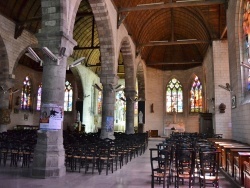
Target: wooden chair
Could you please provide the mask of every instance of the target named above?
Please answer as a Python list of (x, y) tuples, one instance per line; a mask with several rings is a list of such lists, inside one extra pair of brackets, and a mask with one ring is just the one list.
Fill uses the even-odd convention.
[(98, 155), (97, 161), (99, 174), (101, 174), (102, 170), (102, 169), (106, 167), (106, 175), (108, 175), (109, 168), (113, 174), (113, 157), (111, 155), (111, 151), (110, 153), (111, 146), (107, 143), (100, 143), (98, 147), (99, 153), (99, 157)]
[(243, 170), (244, 176), (244, 187), (250, 187), (250, 165), (248, 161), (244, 161), (243, 164), (244, 162), (244, 172)]
[(166, 182), (167, 184), (167, 188), (169, 187), (170, 183), (170, 177), (171, 161), (169, 161), (169, 157), (171, 154), (172, 153), (167, 150), (159, 150), (156, 148), (150, 148), (150, 154), (151, 170), (152, 174), (151, 175), (151, 188), (154, 188), (155, 181), (159, 183), (160, 185), (162, 182), (164, 188), (166, 187)]
[(218, 176), (219, 170), (219, 158), (220, 152), (216, 151), (203, 151), (205, 152), (200, 152), (200, 176), (199, 174), (200, 187), (205, 187), (210, 185), (218, 188), (219, 186), (219, 174)]
[(184, 185), (184, 180), (188, 180), (188, 183), (189, 187), (192, 187), (194, 183), (194, 179), (195, 161), (196, 154), (193, 148), (180, 148), (176, 150), (176, 156), (175, 161), (176, 159), (175, 166), (176, 171), (175, 182), (175, 187), (179, 187), (180, 180)]

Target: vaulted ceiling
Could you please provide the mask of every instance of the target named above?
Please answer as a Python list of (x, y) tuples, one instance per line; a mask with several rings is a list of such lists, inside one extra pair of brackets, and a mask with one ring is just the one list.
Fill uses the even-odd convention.
[[(222, 40), (227, 39), (226, 16), (227, 0), (130, 0), (111, 0), (117, 10), (119, 18), (117, 24), (118, 28), (122, 22), (125, 25), (136, 46), (136, 55), (140, 55), (145, 61), (147, 66), (163, 70), (182, 70), (187, 69), (201, 65), (207, 50), (213, 40)], [(74, 38), (78, 44), (74, 49), (73, 57), (76, 59), (83, 56), (86, 57), (88, 67), (96, 73), (100, 70), (100, 55), (98, 34), (91, 8), (87, 0), (82, 0), (76, 18), (74, 30)], [(41, 27), (41, 0), (9, 0), (7, 1), (0, 1), (0, 13), (16, 23), (16, 27), (15, 38), (18, 38), (24, 28), (35, 34)], [(27, 57), (23, 56), (19, 63), (32, 67), (37, 70), (43, 69)], [(119, 65), (120, 75), (125, 70)], [(122, 56), (119, 59), (119, 64), (123, 65)]]

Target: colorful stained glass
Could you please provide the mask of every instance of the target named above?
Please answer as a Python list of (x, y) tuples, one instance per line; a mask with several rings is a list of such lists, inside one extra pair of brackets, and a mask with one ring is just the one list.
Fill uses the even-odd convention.
[(26, 110), (31, 110), (31, 84), (30, 77), (28, 76), (26, 76), (23, 82), (23, 85), (21, 95), (21, 109)]
[(102, 112), (102, 92), (100, 91), (98, 91), (98, 107), (97, 105), (98, 109), (98, 114), (101, 114)]
[(70, 82), (66, 81), (65, 84), (65, 88), (64, 103), (64, 111), (72, 111), (73, 101), (73, 89)]
[(202, 85), (198, 77), (196, 76), (192, 85), (190, 92), (190, 102), (191, 112), (202, 112), (203, 107), (202, 102)]
[(183, 93), (182, 86), (178, 80), (174, 78), (171, 80), (170, 80), (167, 86), (166, 93), (166, 112), (173, 112), (174, 107), (176, 110), (176, 112), (183, 112)]
[(42, 85), (41, 83), (38, 87), (37, 96), (37, 110), (40, 110), (41, 108), (41, 99), (42, 89)]

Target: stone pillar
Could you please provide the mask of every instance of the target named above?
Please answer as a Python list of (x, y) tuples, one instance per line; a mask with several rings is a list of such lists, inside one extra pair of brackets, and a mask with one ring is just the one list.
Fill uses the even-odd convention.
[(115, 100), (115, 91), (112, 91), (110, 84), (115, 85), (117, 85), (118, 78), (116, 75), (112, 74), (108, 74), (106, 75), (102, 74), (101, 76), (100, 74), (101, 81), (103, 88), (103, 94), (102, 113), (102, 117), (101, 136), (99, 136), (103, 139), (106, 138), (115, 139), (114, 134), (114, 120)]
[[(41, 108), (48, 106), (54, 106), (61, 107), (63, 111), (64, 103), (64, 95), (66, 71), (67, 61), (67, 57), (71, 54), (76, 43), (73, 39), (67, 37), (61, 33), (54, 33), (49, 37), (47, 33), (43, 34), (39, 33), (37, 36), (39, 40), (42, 47), (47, 47), (59, 58), (59, 62), (55, 62), (45, 55), (43, 59), (44, 61), (43, 67), (42, 84), (42, 91)], [(32, 176), (37, 178), (60, 177), (66, 175), (65, 160), (65, 153), (63, 145), (62, 122), (61, 123), (61, 128), (54, 130), (49, 129), (45, 130), (38, 130), (38, 136), (37, 143), (34, 154), (34, 159), (32, 169)], [(59, 56), (60, 47), (66, 47), (66, 51), (63, 56)]]
[(125, 133), (128, 134), (134, 134), (134, 105), (135, 101), (134, 100), (136, 93), (137, 92), (133, 89), (125, 89), (126, 105), (126, 128)]
[(8, 126), (7, 125), (11, 123), (10, 115), (11, 111), (11, 109), (9, 109), (10, 102), (10, 94), (7, 90), (12, 87), (13, 83), (13, 80), (7, 77), (10, 75), (3, 73), (0, 77), (1, 81), (0, 86), (2, 86), (2, 89), (0, 89), (0, 132), (6, 132), (8, 128), (7, 128)]

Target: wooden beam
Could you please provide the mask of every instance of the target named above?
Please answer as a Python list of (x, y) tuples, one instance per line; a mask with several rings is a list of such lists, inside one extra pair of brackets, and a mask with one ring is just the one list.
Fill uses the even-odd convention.
[(147, 62), (146, 64), (147, 66), (154, 65), (178, 65), (193, 64), (200, 64), (203, 62), (201, 61), (189, 61), (185, 62)]
[(220, 39), (223, 39), (224, 36), (227, 31), (227, 27), (226, 25), (220, 37)]
[[(37, 21), (41, 21), (42, 19), (42, 17), (40, 16), (36, 17), (33, 17), (28, 19), (24, 21), (21, 21), (18, 23), (22, 24), (29, 23)], [(78, 18), (88, 16), (93, 16), (93, 13), (91, 12), (79, 12), (76, 14), (76, 18)]]
[(100, 46), (84, 47), (75, 46), (74, 49), (75, 50), (87, 50), (96, 49), (100, 49)]
[(205, 6), (221, 4), (226, 3), (226, 1), (224, 0), (212, 0), (208, 1), (202, 1), (184, 2), (177, 2), (173, 3), (173, 2), (162, 4), (155, 4), (149, 5), (151, 4), (138, 6), (134, 7), (120, 8), (118, 10), (119, 13), (124, 12), (140, 11), (143, 10), (161, 9), (176, 8), (188, 7), (201, 6)]
[(182, 41), (175, 41), (171, 42), (170, 40), (170, 42), (166, 41), (161, 41), (157, 42), (159, 41), (155, 42), (157, 41), (153, 42), (154, 41), (147, 43), (143, 44), (139, 44), (138, 47), (153, 46), (163, 46), (178, 45), (183, 45), (196, 44), (209, 43), (209, 41), (197, 40), (184, 40)]

